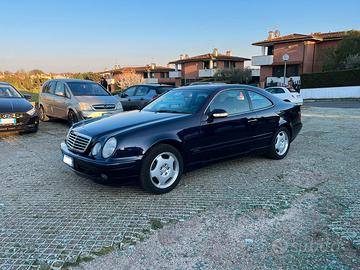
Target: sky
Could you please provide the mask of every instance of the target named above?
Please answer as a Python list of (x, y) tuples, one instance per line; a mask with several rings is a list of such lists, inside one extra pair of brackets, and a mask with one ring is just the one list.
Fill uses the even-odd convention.
[(49, 72), (71, 72), (102, 71), (106, 68), (111, 68), (116, 64), (123, 66), (137, 66), (153, 63), (165, 65), (172, 60), (178, 59), (180, 54), (196, 55), (211, 52), (213, 48), (218, 48), (221, 53), (232, 49), (233, 55), (249, 57), (260, 54), (260, 48), (250, 44), (267, 38), (268, 31), (278, 29), (282, 34), (338, 31), (355, 29), (360, 30), (360, 0), (310, 0), (295, 1), (259, 0), (140, 0), (109, 0), (105, 1), (81, 0), (64, 0), (60, 1), (38, 0), (0, 0), (0, 71), (8, 71), (39, 69)]

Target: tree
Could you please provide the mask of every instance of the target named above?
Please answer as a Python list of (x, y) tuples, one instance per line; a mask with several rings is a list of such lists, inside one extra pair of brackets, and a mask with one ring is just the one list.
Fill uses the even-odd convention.
[(323, 71), (328, 71), (345, 69), (349, 69), (359, 67), (359, 66), (353, 63), (357, 61), (357, 55), (360, 55), (360, 31), (354, 30), (347, 32), (343, 40), (340, 41), (337, 48), (328, 49), (326, 53), (325, 60), (323, 66)]
[(128, 71), (123, 73), (122, 72), (121, 78), (116, 82), (117, 86), (121, 89), (124, 89), (130, 87), (130, 86), (143, 83), (144, 81), (143, 77), (139, 74), (138, 74), (134, 71)]
[(238, 68), (236, 69), (222, 69), (217, 71), (214, 76), (215, 81), (220, 81), (228, 83), (248, 84), (252, 79), (251, 69), (247, 68), (243, 69), (244, 68)]

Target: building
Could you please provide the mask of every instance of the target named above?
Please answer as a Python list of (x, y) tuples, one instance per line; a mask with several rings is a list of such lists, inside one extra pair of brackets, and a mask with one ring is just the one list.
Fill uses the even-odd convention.
[(337, 46), (338, 42), (341, 41), (346, 34), (346, 32), (330, 32), (326, 33), (298, 34), (294, 33), (289, 35), (281, 36), (279, 31), (270, 31), (267, 39), (262, 41), (256, 42), (251, 45), (260, 46), (262, 51), (262, 55), (252, 57), (252, 66), (260, 66), (260, 83), (263, 87), (271, 83), (284, 84), (284, 65), (283, 55), (287, 54), (289, 57), (287, 63), (285, 82), (286, 85), (290, 76), (295, 83), (300, 82), (300, 75), (304, 73), (321, 72), (327, 50), (332, 47)]
[(169, 78), (169, 73), (175, 70), (172, 68), (162, 66), (158, 66), (154, 63), (151, 64), (144, 66), (139, 66), (125, 67), (115, 66), (114, 69), (101, 72), (101, 74), (107, 78), (110, 84), (115, 81), (119, 81), (125, 74), (130, 73), (135, 73), (139, 75), (144, 79), (144, 83), (159, 83), (163, 84), (176, 85), (176, 78)]
[(177, 79), (180, 84), (183, 85), (193, 82), (205, 79), (212, 78), (215, 74), (218, 69), (240, 68), (244, 68), (244, 61), (251, 60), (246, 58), (235, 56), (233, 56), (231, 51), (228, 51), (224, 54), (220, 54), (216, 48), (210, 53), (191, 57), (182, 54), (179, 59), (168, 63), (175, 66), (175, 70), (169, 73), (170, 78)]

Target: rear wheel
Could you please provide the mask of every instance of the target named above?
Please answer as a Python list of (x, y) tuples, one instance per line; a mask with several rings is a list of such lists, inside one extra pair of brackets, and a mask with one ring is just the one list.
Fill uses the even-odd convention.
[(45, 122), (49, 120), (49, 118), (46, 114), (44, 109), (42, 105), (40, 105), (39, 112), (39, 119), (43, 122)]
[(74, 111), (70, 110), (68, 113), (68, 123), (70, 127), (74, 124), (78, 122), (79, 121), (77, 116)]
[(287, 154), (289, 150), (290, 146), (290, 135), (288, 129), (284, 127), (280, 127), (274, 136), (271, 147), (268, 154), (269, 157), (275, 159), (283, 159)]
[(147, 191), (153, 193), (159, 194), (168, 192), (175, 188), (179, 182), (181, 178), (183, 171), (183, 160), (181, 155), (179, 151), (174, 147), (170, 145), (164, 144), (160, 144), (149, 150), (149, 152), (145, 156), (142, 164), (140, 176), (140, 182), (142, 187)]

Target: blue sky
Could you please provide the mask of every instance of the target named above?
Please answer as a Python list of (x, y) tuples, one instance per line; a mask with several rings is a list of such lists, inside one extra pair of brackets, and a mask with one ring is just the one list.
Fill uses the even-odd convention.
[(115, 64), (126, 65), (142, 65), (152, 62), (163, 64), (178, 58), (181, 53), (192, 55), (210, 52), (215, 46), (222, 52), (231, 49), (235, 55), (249, 57), (260, 53), (260, 49), (250, 44), (266, 38), (269, 30), (279, 29), (281, 34), (323, 32), (356, 29), (360, 29), (360, 0), (327, 1), (305, 0), (293, 2), (288, 1), (238, 0), (154, 0), (150, 1), (134, 0), (109, 0), (105, 1), (75, 0), (50, 1), (46, 0), (0, 0), (0, 70), (39, 69), (50, 72), (100, 71)]

